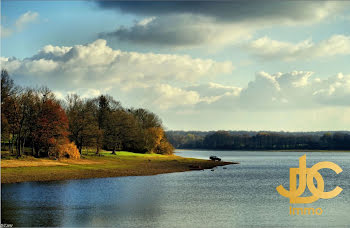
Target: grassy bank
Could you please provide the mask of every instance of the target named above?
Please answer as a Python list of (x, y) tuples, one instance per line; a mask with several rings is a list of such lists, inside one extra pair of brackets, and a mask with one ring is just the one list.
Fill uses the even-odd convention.
[(92, 153), (85, 154), (80, 160), (72, 160), (68, 159), (62, 160), (53, 160), (40, 158), (26, 157), (15, 159), (6, 156), (2, 156), (1, 165), (1, 183), (11, 183), (31, 181), (48, 181), (73, 179), (96, 178), (109, 177), (132, 176), (154, 175), (156, 174), (187, 171), (195, 169), (208, 169), (219, 166), (234, 164), (230, 162), (215, 162), (207, 160), (189, 158), (185, 158), (174, 155), (143, 154), (139, 154), (128, 152), (117, 152), (117, 155), (113, 155), (109, 152), (102, 152), (101, 156), (97, 156)]
[(219, 149), (215, 150), (211, 149), (203, 149), (196, 148), (192, 149), (175, 149), (178, 151), (225, 151), (242, 152), (240, 151), (247, 152), (329, 152), (342, 153), (346, 153), (350, 152), (350, 150), (320, 150), (302, 149), (288, 149), (280, 150), (282, 149), (274, 150), (268, 149), (264, 150), (260, 150), (252, 149), (251, 150), (247, 149), (243, 150), (244, 149), (240, 150), (226, 149), (228, 150), (223, 149)]

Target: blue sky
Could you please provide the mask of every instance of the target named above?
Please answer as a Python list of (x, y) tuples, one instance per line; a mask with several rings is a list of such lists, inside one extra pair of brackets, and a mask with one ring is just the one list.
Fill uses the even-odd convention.
[(90, 97), (103, 93), (109, 93), (122, 102), (125, 106), (146, 107), (159, 114), (168, 129), (201, 130), (229, 129), (234, 130), (278, 130), (301, 131), (328, 130), (350, 130), (350, 16), (350, 4), (345, 1), (316, 2), (310, 1), (263, 1), (250, 2), (236, 1), (228, 3), (202, 2), (189, 3), (183, 2), (158, 3), (73, 1), (1, 1), (1, 63), (10, 73), (16, 82), (24, 86), (48, 85), (60, 99), (69, 93), (77, 93), (84, 97)]

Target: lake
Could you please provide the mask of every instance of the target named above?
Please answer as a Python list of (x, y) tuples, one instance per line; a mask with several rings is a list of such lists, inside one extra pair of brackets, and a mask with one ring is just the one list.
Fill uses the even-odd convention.
[[(2, 223), (14, 224), (14, 226), (58, 226), (81, 227), (100, 226), (127, 227), (243, 227), (350, 227), (350, 153), (332, 152), (307, 152), (307, 168), (321, 161), (329, 161), (337, 163), (344, 171), (337, 175), (333, 171), (326, 169), (319, 171), (325, 180), (325, 191), (331, 191), (336, 185), (344, 189), (338, 196), (332, 199), (321, 199), (311, 204), (297, 204), (292, 207), (310, 207), (323, 209), (322, 215), (289, 215), (289, 199), (277, 194), (276, 187), (281, 184), (289, 190), (289, 168), (299, 166), (298, 158), (306, 153), (298, 152), (270, 152), (177, 150), (177, 154), (184, 157), (207, 158), (211, 155), (216, 155), (227, 161), (239, 161), (240, 165), (231, 165), (210, 170), (165, 174), (150, 176), (127, 177), (92, 179), (47, 182), (32, 182), (13, 184), (3, 184), (1, 195)], [(307, 190), (304, 195), (310, 194)]]

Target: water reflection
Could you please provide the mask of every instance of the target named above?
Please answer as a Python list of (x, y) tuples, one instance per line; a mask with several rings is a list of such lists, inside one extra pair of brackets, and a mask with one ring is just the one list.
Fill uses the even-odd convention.
[(288, 215), (289, 205), (288, 199), (281, 196), (276, 192), (275, 187), (281, 184), (288, 188), (289, 167), (298, 167), (298, 158), (302, 153), (250, 152), (234, 152), (224, 151), (220, 152), (204, 151), (181, 151), (182, 156), (205, 158), (214, 153), (225, 160), (240, 161), (241, 165), (232, 165), (224, 169), (220, 167), (213, 172), (209, 170), (141, 177), (108, 178), (50, 182), (37, 182), (2, 185), (2, 223), (9, 223), (18, 226), (77, 226), (81, 227), (100, 226), (129, 227), (236, 227), (249, 226), (265, 227), (277, 226), (282, 227), (345, 226), (350, 224), (350, 219), (347, 214), (350, 209), (349, 178), (350, 154), (344, 153), (313, 153), (307, 155), (307, 163), (309, 167), (319, 161), (328, 160), (335, 162), (345, 170), (339, 175), (326, 171), (322, 172), (325, 182), (326, 190), (338, 185), (345, 189), (340, 195), (330, 200), (320, 200), (312, 204), (315, 207), (321, 207), (325, 210), (322, 216), (295, 217)]

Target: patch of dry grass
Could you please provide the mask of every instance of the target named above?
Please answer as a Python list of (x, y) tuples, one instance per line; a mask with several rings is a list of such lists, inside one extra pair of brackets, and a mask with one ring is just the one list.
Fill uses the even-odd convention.
[(37, 159), (35, 160), (1, 160), (1, 168), (20, 167), (29, 167), (48, 166), (64, 166), (68, 164), (66, 164), (58, 161), (46, 159)]

